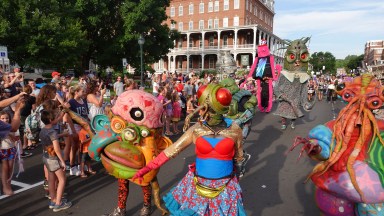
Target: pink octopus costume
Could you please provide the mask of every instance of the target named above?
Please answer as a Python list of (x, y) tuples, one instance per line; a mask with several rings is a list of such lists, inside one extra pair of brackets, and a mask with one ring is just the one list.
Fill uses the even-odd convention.
[(253, 64), (247, 77), (251, 77), (255, 79), (257, 83), (257, 90), (256, 95), (258, 103), (258, 107), (261, 112), (270, 112), (272, 107), (273, 97), (273, 87), (272, 82), (277, 80), (277, 76), (275, 73), (274, 56), (270, 54), (270, 52), (265, 40), (262, 40), (260, 45), (259, 45), (257, 50), (258, 54), (258, 57), (256, 57)]

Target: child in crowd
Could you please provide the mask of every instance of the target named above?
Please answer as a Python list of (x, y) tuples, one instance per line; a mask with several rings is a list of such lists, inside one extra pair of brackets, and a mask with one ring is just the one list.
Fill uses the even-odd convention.
[(175, 92), (173, 93), (172, 94), (172, 100), (171, 98), (172, 104), (172, 108), (173, 112), (172, 119), (173, 129), (176, 134), (180, 133), (177, 126), (179, 121), (180, 121), (181, 115), (181, 111), (180, 97), (178, 93), (179, 92)]
[(186, 111), (187, 115), (188, 115), (192, 113), (193, 113), (194, 109), (195, 109), (193, 105), (193, 96), (189, 95), (188, 97), (187, 95), (187, 109)]
[[(1, 144), (0, 157), (2, 165), (2, 169), (1, 178), (2, 182), (3, 192), (6, 195), (13, 195), (13, 192), (11, 186), (11, 182), (14, 164), (17, 152), (13, 133), (9, 133), (5, 138), (1, 140)], [(8, 124), (11, 124), (11, 117), (9, 113), (5, 111), (1, 111), (0, 114), (0, 120)]]
[(116, 99), (115, 95), (111, 95), (110, 98), (110, 102), (111, 106), (114, 106), (116, 102), (117, 97)]
[(81, 178), (85, 178), (89, 176), (84, 172), (88, 169), (88, 173), (93, 175), (96, 174), (96, 171), (93, 171), (91, 167), (91, 159), (89, 155), (88, 154), (88, 148), (91, 142), (91, 139), (89, 135), (86, 130), (82, 128), (79, 133), (80, 146), (81, 154), (80, 172), (80, 176)]
[(67, 209), (67, 208), (71, 207), (72, 203), (62, 198), (64, 191), (66, 179), (65, 170), (65, 162), (61, 153), (58, 135), (56, 131), (51, 123), (55, 118), (53, 113), (47, 110), (43, 110), (41, 113), (41, 121), (46, 125), (41, 129), (39, 137), (44, 150), (43, 153), (43, 160), (44, 164), (48, 170), (48, 187), (51, 200), (49, 204), (49, 208), (56, 212)]

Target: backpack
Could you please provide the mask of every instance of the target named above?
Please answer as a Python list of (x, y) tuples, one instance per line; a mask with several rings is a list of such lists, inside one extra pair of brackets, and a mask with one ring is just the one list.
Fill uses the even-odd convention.
[(37, 107), (35, 111), (34, 111), (28, 116), (27, 117), (25, 121), (25, 127), (24, 131), (27, 138), (27, 139), (32, 141), (37, 142), (39, 141), (39, 134), (42, 128), (45, 126), (43, 122), (42, 124), (41, 117), (41, 111), (43, 110), (43, 106), (41, 105)]

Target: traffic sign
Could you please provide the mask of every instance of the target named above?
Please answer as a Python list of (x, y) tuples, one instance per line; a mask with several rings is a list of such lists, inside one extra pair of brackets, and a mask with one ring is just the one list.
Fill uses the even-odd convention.
[(0, 57), (3, 58), (8, 58), (8, 54), (7, 47), (3, 46), (0, 46)]

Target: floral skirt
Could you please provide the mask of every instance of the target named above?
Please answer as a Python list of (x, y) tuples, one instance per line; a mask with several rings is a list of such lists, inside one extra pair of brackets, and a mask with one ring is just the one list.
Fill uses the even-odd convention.
[(242, 198), (242, 192), (240, 186), (236, 177), (233, 177), (216, 180), (205, 179), (198, 176), (198, 181), (199, 183), (212, 188), (218, 188), (226, 184), (226, 188), (215, 198), (207, 198), (197, 194), (194, 180), (194, 173), (190, 170), (185, 177), (181, 180), (177, 186), (173, 188), (170, 192), (163, 197), (166, 206), (170, 212), (171, 215), (176, 216), (197, 215), (206, 216), (210, 215), (211, 216), (223, 215), (227, 216), (241, 216), (246, 215), (243, 205)]
[(12, 160), (16, 158), (17, 151), (16, 147), (11, 147), (13, 148), (5, 149), (0, 149), (0, 160)]

